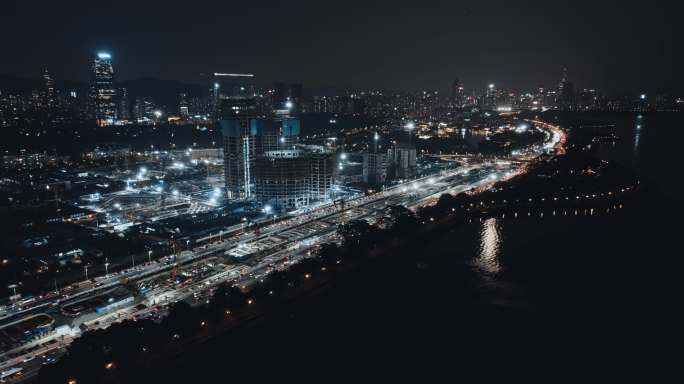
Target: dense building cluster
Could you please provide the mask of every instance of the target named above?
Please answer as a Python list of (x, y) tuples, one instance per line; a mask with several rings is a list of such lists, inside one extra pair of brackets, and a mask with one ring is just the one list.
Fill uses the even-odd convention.
[(646, 94), (627, 96), (610, 97), (596, 89), (590, 88), (577, 89), (564, 68), (562, 77), (556, 87), (541, 87), (527, 91), (517, 91), (504, 89), (492, 83), (481, 89), (474, 88), (468, 89), (458, 78), (452, 82), (450, 95), (436, 91), (408, 92), (365, 91), (350, 92), (342, 96), (314, 96), (306, 107), (306, 111), (369, 116), (375, 118), (413, 117), (418, 118), (439, 118), (457, 111), (475, 109), (501, 111), (527, 110), (598, 111), (646, 111), (650, 110), (667, 111), (681, 110), (684, 100), (680, 98), (660, 94), (653, 97)]
[[(491, 84), (478, 88), (469, 87), (458, 79), (453, 80), (448, 91), (397, 92), (357, 90), (335, 95), (304, 95), (302, 85), (276, 82), (267, 87), (258, 87), (249, 73), (212, 73), (200, 86), (183, 85), (164, 97), (117, 80), (113, 56), (107, 52), (98, 52), (91, 59), (89, 84), (83, 87), (73, 84), (59, 84), (46, 69), (32, 93), (0, 92), (0, 125), (15, 128), (21, 137), (24, 129), (38, 126), (38, 130), (26, 129), (26, 136), (39, 136), (47, 133), (44, 127), (57, 126), (141, 127), (150, 124), (184, 125), (221, 132), (222, 143), (214, 138), (210, 147), (200, 148), (186, 156), (192, 161), (206, 163), (209, 173), (223, 175), (222, 183), (228, 201), (251, 201), (281, 209), (301, 208), (315, 201), (329, 200), (336, 186), (379, 187), (395, 181), (411, 179), (420, 174), (419, 147), (430, 143), (435, 151), (441, 151), (435, 140), (465, 139), (466, 128), (478, 135), (496, 135), (507, 122), (497, 122), (497, 113), (531, 110), (614, 111), (678, 110), (684, 103), (682, 99), (660, 95), (639, 94), (634, 97), (611, 98), (594, 89), (577, 89), (565, 69), (555, 86), (519, 92)], [(3, 162), (6, 169), (46, 167), (66, 159), (54, 153), (25, 151), (5, 155)], [(133, 149), (113, 143), (98, 146), (83, 155), (83, 160), (93, 162), (121, 162), (125, 167)], [(336, 121), (348, 117), (384, 122), (384, 127), (374, 127), (375, 137), (368, 138), (368, 128), (336, 128)], [(330, 125), (322, 124), (302, 133), (302, 115), (323, 117)], [(407, 140), (389, 136), (404, 129), (407, 122), (414, 124)], [(484, 144), (506, 146), (509, 139), (504, 134)], [(345, 152), (357, 157), (346, 165), (337, 157)], [(322, 140), (342, 139), (331, 146)], [(449, 151), (459, 150), (452, 143)], [(70, 134), (79, 135), (78, 127)]]
[(42, 125), (47, 124), (63, 124), (80, 120), (81, 116), (78, 106), (77, 94), (75, 91), (61, 92), (57, 89), (51, 74), (46, 69), (42, 75), (40, 84), (37, 88), (27, 93), (0, 91), (0, 127), (15, 127), (19, 128), (37, 123)]
[[(594, 88), (576, 88), (565, 69), (558, 84), (551, 87), (538, 87), (532, 90), (518, 91), (503, 88), (493, 83), (481, 88), (467, 87), (458, 79), (453, 81), (448, 92), (429, 91), (413, 92), (393, 92), (377, 90), (358, 90), (336, 95), (312, 95), (303, 97), (301, 84), (274, 83), (269, 87), (257, 87), (252, 84), (244, 90), (251, 95), (256, 111), (261, 114), (284, 108), (287, 99), (297, 107), (297, 112), (365, 116), (373, 118), (439, 118), (464, 109), (495, 110), (501, 111), (516, 110), (620, 111), (680, 111), (684, 103), (683, 98), (660, 94), (654, 95), (644, 94), (611, 97)], [(125, 84), (116, 80), (112, 54), (100, 51), (92, 58), (88, 88), (74, 84), (58, 84), (47, 70), (31, 92), (6, 91), (0, 88), (0, 126), (10, 126), (79, 123), (95, 122), (101, 126), (111, 125), (201, 122), (218, 118), (221, 112), (221, 95), (232, 93), (231, 85), (222, 84), (228, 74), (217, 73), (213, 77), (216, 81), (206, 86), (187, 86), (188, 90), (165, 96), (163, 102), (160, 97), (137, 92), (133, 95)]]
[(262, 204), (281, 209), (295, 209), (307, 206), (310, 202), (328, 199), (331, 189), (334, 165), (331, 152), (323, 147), (300, 145), (301, 124), (298, 116), (300, 104), (298, 86), (288, 86), (280, 83), (276, 88), (274, 100), (277, 109), (265, 112), (259, 108), (257, 97), (248, 86), (232, 86), (233, 92), (220, 96), (220, 113), (219, 122), (221, 126), (224, 140), (224, 169), (226, 193), (229, 199), (248, 199), (255, 198)]

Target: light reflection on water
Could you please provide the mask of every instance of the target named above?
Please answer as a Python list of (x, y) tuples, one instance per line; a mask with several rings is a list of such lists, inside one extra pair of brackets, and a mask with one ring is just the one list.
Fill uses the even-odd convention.
[(479, 255), (475, 262), (476, 266), (487, 275), (498, 275), (501, 271), (501, 265), (499, 259), (501, 251), (501, 233), (499, 220), (496, 218), (489, 218), (483, 224), (480, 233), (480, 240)]
[(641, 132), (643, 125), (644, 124), (642, 115), (638, 115), (636, 119), (634, 131), (634, 155), (635, 159), (638, 156)]

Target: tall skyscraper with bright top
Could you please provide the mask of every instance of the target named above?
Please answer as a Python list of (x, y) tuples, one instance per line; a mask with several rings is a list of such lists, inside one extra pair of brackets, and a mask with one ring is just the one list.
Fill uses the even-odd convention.
[(104, 52), (98, 52), (93, 61), (91, 71), (91, 90), (90, 94), (91, 102), (91, 112), (92, 116), (100, 126), (104, 126), (113, 124), (117, 116), (116, 94), (117, 94), (114, 81), (114, 72), (111, 54)]

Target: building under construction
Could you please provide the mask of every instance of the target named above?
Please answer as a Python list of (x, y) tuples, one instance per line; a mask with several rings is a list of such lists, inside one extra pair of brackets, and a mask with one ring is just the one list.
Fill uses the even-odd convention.
[(290, 210), (305, 207), (314, 201), (328, 200), (330, 192), (334, 165), (332, 154), (321, 147), (303, 146), (296, 146), (292, 149), (285, 149), (266, 152), (257, 158), (255, 167), (256, 191), (256, 197), (259, 202), (281, 209)]

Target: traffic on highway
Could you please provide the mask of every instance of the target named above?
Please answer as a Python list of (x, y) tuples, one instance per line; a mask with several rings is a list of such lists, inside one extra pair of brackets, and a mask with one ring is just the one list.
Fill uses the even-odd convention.
[[(0, 380), (4, 382), (35, 375), (42, 365), (54, 363), (73, 340), (87, 330), (102, 328), (126, 319), (161, 318), (173, 303), (184, 300), (193, 305), (200, 305), (207, 302), (218, 285), (228, 283), (247, 288), (258, 283), (275, 270), (283, 269), (315, 254), (315, 248), (325, 243), (340, 241), (337, 232), (338, 225), (353, 220), (363, 219), (372, 222), (389, 206), (400, 205), (413, 209), (434, 203), (443, 193), (477, 192), (488, 189), (497, 182), (504, 181), (524, 172), (530, 160), (547, 153), (562, 153), (566, 137), (564, 131), (556, 126), (540, 122), (534, 122), (545, 134), (545, 142), (532, 145), (518, 155), (501, 160), (478, 159), (463, 166), (392, 186), (369, 195), (360, 194), (341, 203), (335, 202), (318, 206), (294, 216), (285, 216), (255, 229), (245, 229), (234, 231), (178, 253), (119, 271), (97, 276), (43, 295), (19, 301), (0, 310), (0, 342), (7, 340), (0, 355)], [(20, 335), (40, 326), (50, 330), (27, 340)]]

